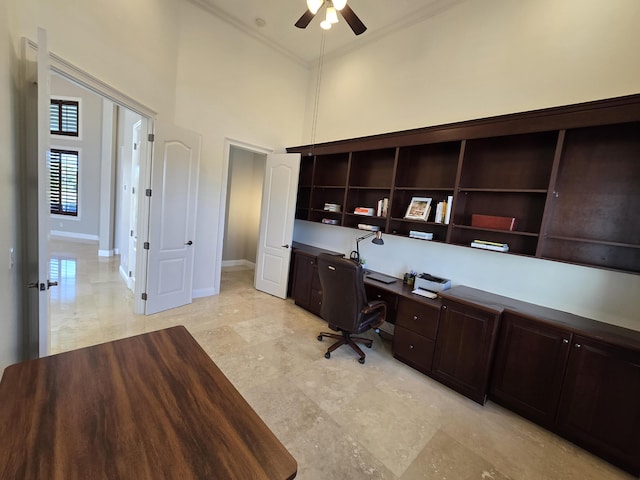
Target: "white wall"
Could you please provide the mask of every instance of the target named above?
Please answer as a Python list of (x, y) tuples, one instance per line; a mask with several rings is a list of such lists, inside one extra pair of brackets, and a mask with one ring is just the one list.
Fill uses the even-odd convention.
[(266, 157), (262, 155), (235, 147), (231, 149), (229, 161), (229, 177), (227, 195), (227, 214), (222, 259), (224, 261), (237, 261), (244, 260), (255, 264), (260, 222), (260, 214)]
[(268, 150), (282, 151), (288, 146), (299, 144), (302, 137), (302, 122), (305, 106), (308, 71), (214, 16), (188, 3), (182, 3), (179, 57), (177, 69), (176, 124), (200, 132), (203, 136), (200, 175), (194, 277), (194, 291), (210, 291), (215, 285), (215, 256), (218, 249), (218, 227), (220, 223), (222, 182), (225, 169), (225, 137)]
[[(325, 62), (323, 72), (321, 102), (316, 141), (327, 141), (452, 122), (631, 94), (640, 93), (640, 2), (633, 0), (614, 0), (607, 2), (586, 2), (579, 0), (487, 0), (462, 2), (446, 12), (342, 57)], [(361, 241), (361, 249), (370, 268), (397, 275), (412, 269), (451, 278), (455, 284), (464, 284), (508, 296), (640, 330), (640, 276), (447, 245), (385, 235), (383, 248)], [(295, 240), (347, 253), (355, 248), (356, 230), (297, 221), (294, 233)], [(306, 125), (310, 124), (311, 112), (307, 111)]]
[(48, 31), (49, 50), (157, 112), (160, 119), (172, 120), (175, 101), (176, 61), (178, 53), (178, 12), (181, 1), (171, 0), (94, 0), (90, 1), (62, 0), (4, 0), (8, 5), (11, 21), (10, 26), (14, 47), (19, 54), (19, 37), (24, 36), (36, 41), (38, 25)]
[[(338, 59), (326, 59), (323, 70), (316, 141), (328, 141), (433, 125), (632, 94), (640, 92), (640, 27), (640, 3), (636, 0), (587, 1), (579, 0), (467, 0), (440, 14), (366, 46)], [(307, 111), (304, 142), (309, 142), (311, 111)], [(309, 90), (309, 103), (315, 91)]]
[[(2, 310), (0, 317), (0, 371), (4, 370), (6, 366), (19, 360), (22, 346), (20, 318), (20, 297), (21, 293), (19, 289), (20, 278), (19, 273), (21, 266), (18, 260), (20, 255), (19, 244), (18, 175), (17, 158), (17, 99), (16, 90), (17, 64), (12, 45), (3, 40), (0, 44), (0, 140), (0, 203), (3, 207), (0, 211), (0, 260), (0, 279), (0, 303)], [(0, 2), (0, 39), (8, 38), (10, 19), (8, 15), (6, 2)], [(11, 248), (15, 249), (16, 264), (10, 269), (9, 252)]]
[(98, 240), (99, 231), (100, 207), (101, 202), (100, 195), (102, 132), (102, 118), (103, 114), (102, 99), (97, 95), (57, 75), (51, 75), (51, 97), (56, 98), (60, 97), (80, 99), (80, 138), (56, 136), (51, 138), (51, 147), (56, 148), (66, 148), (79, 151), (79, 166), (78, 179), (79, 183), (78, 202), (78, 217), (58, 215), (52, 215), (50, 219), (50, 229), (55, 233), (66, 236)]

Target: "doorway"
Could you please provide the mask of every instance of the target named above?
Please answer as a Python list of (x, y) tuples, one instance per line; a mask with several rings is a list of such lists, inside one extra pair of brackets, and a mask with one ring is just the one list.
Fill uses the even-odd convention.
[(255, 270), (260, 224), (262, 197), (267, 154), (271, 153), (272, 149), (266, 148), (227, 138), (225, 140), (223, 178), (220, 203), (224, 214), (220, 216), (218, 232), (218, 246), (216, 254), (216, 267), (213, 295), (220, 294), (220, 280), (222, 267), (233, 267), (238, 266)]
[(266, 154), (254, 152), (232, 145), (229, 152), (229, 158), (224, 236), (221, 267), (227, 267), (238, 266), (255, 269), (256, 256), (259, 234), (262, 193), (266, 161)]

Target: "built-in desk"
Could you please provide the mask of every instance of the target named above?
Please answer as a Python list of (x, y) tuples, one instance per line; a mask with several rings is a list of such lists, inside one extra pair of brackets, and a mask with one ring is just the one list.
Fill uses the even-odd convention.
[[(636, 475), (640, 474), (640, 332), (464, 286), (458, 286), (440, 293), (439, 298), (431, 300), (411, 293), (412, 289), (399, 279), (395, 283), (387, 284), (364, 277), (368, 298), (385, 300), (388, 305), (388, 320), (395, 324), (392, 349), (394, 357), (481, 404), (489, 398), (574, 442)], [(322, 294), (320, 289), (316, 292), (318, 312)]]
[(183, 326), (166, 329), (21, 363), (6, 368), (0, 383), (0, 478), (13, 480), (156, 479), (293, 479), (297, 471), (296, 461)]

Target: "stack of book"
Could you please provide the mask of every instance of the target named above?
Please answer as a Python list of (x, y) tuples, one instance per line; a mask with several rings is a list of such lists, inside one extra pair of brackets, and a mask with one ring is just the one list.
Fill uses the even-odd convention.
[(379, 200), (377, 204), (377, 208), (376, 215), (380, 217), (387, 217), (388, 209), (388, 198), (384, 198)]
[(434, 223), (440, 223), (449, 224), (453, 202), (453, 196), (448, 196), (447, 201), (442, 201), (437, 203), (436, 209), (434, 217)]
[(374, 210), (373, 208), (365, 207), (356, 207), (354, 210), (354, 214), (359, 215), (369, 216), (373, 216), (374, 214)]
[(482, 240), (475, 240), (471, 243), (471, 247), (501, 252), (508, 252), (509, 248), (508, 244), (504, 243), (494, 242)]

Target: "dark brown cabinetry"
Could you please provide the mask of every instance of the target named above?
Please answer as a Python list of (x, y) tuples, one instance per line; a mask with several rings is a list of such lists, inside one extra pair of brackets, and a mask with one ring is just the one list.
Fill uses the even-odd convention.
[(502, 325), (497, 349), (490, 395), (493, 399), (526, 417), (548, 428), (552, 427), (555, 421), (560, 393), (564, 377), (566, 363), (570, 349), (572, 334), (565, 330), (506, 311), (501, 318)]
[[(297, 218), (316, 222), (331, 221), (341, 226), (356, 228), (360, 222), (377, 226), (387, 234), (408, 236), (411, 229), (432, 233), (435, 240), (468, 247), (476, 239), (508, 244), (510, 253), (631, 272), (640, 274), (640, 106), (640, 95), (626, 97), (426, 128), (309, 146), (292, 147), (286, 150), (303, 154), (299, 185)], [(432, 197), (432, 210), (426, 221), (408, 220), (404, 216), (412, 197)], [(511, 231), (471, 224), (473, 214), (515, 218), (517, 223)], [(378, 200), (388, 198), (388, 215), (365, 217), (353, 214), (355, 207), (376, 208)], [(448, 200), (452, 207), (449, 224), (434, 222), (436, 203)], [(325, 202), (341, 205), (341, 212), (324, 212)]]
[(291, 296), (297, 305), (319, 316), (322, 303), (322, 291), (317, 268), (317, 254), (324, 253), (343, 256), (338, 253), (294, 242), (293, 245), (293, 253), (290, 273), (291, 283)]
[(297, 305), (319, 316), (320, 314), (322, 294), (317, 269), (317, 263), (315, 255), (304, 252), (296, 252), (295, 257), (293, 276), (292, 297)]
[(636, 475), (640, 475), (640, 352), (621, 348), (591, 339), (576, 335), (572, 341), (560, 403), (557, 420), (558, 430), (563, 435), (590, 450), (630, 471)]
[(427, 374), (431, 371), (440, 311), (437, 305), (427, 305), (422, 302), (413, 301), (407, 298), (399, 298), (398, 303), (393, 341), (393, 356), (422, 372)]
[(502, 317), (491, 382), (490, 398), (514, 411), (559, 434), (636, 475), (640, 474), (640, 333), (549, 309), (507, 299)]
[(432, 371), (432, 376), (447, 385), (481, 404), (486, 401), (491, 363), (498, 325), (500, 311), (460, 303), (445, 298), (442, 302), (438, 333), (435, 345), (435, 352)]

